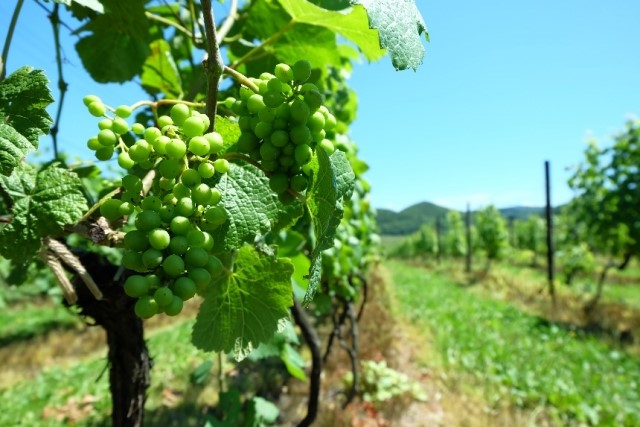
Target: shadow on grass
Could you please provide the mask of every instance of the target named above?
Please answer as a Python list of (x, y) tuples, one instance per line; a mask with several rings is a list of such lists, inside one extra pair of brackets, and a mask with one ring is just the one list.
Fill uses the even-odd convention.
[(38, 324), (38, 325), (32, 328), (19, 330), (0, 336), (0, 348), (6, 347), (14, 344), (31, 340), (38, 337), (46, 335), (51, 332), (56, 331), (64, 331), (76, 328), (78, 324), (78, 321), (58, 320), (50, 320)]

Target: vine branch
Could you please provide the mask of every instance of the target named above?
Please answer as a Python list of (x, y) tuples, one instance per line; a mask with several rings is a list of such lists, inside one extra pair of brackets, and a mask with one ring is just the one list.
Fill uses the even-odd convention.
[(59, 3), (55, 3), (52, 13), (49, 15), (49, 19), (52, 25), (54, 37), (56, 60), (58, 75), (58, 86), (60, 93), (56, 115), (53, 127), (51, 127), (50, 131), (53, 142), (54, 158), (58, 159), (59, 155), (58, 148), (58, 141), (57, 137), (59, 130), (61, 116), (64, 104), (65, 96), (68, 89), (68, 83), (65, 81), (63, 73), (61, 49), (59, 33), (60, 28)]
[(6, 75), (6, 65), (9, 51), (15, 29), (20, 12), (24, 2), (24, 0), (18, 0), (12, 16), (8, 30), (3, 48), (2, 55), (0, 59), (0, 81), (3, 80)]
[(259, 91), (259, 87), (248, 78), (241, 73), (234, 69), (230, 67), (225, 65), (224, 68), (224, 73), (228, 74), (239, 83), (243, 84), (257, 94)]
[(206, 37), (206, 46), (207, 56), (203, 62), (204, 70), (207, 77), (207, 86), (206, 109), (210, 122), (210, 128), (215, 130), (215, 124), (217, 105), (218, 85), (224, 70), (224, 66), (219, 48), (212, 6), (210, 0), (202, 0), (202, 5)]

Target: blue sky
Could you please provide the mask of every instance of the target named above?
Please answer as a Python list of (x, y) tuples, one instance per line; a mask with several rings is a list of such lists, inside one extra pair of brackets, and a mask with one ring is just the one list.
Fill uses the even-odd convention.
[[(367, 176), (372, 185), (372, 202), (375, 207), (399, 210), (422, 201), (431, 201), (451, 208), (464, 209), (468, 201), (474, 209), (492, 203), (499, 207), (544, 204), (543, 162), (550, 159), (554, 205), (568, 201), (572, 197), (566, 182), (571, 173), (565, 169), (580, 163), (587, 139), (594, 136), (604, 145), (610, 144), (611, 136), (623, 127), (626, 120), (640, 110), (640, 55), (636, 52), (640, 36), (640, 2), (630, 0), (611, 2), (576, 0), (524, 2), (502, 1), (480, 2), (472, 1), (416, 0), (431, 35), (423, 65), (416, 71), (395, 72), (388, 58), (374, 64), (363, 63), (356, 66), (351, 81), (360, 98), (359, 116), (352, 128), (352, 136), (360, 146), (361, 156), (372, 166)], [(65, 77), (71, 84), (60, 133), (61, 145), (79, 157), (90, 158), (83, 144), (96, 131), (79, 101), (86, 93), (95, 93), (112, 105), (136, 102), (142, 95), (135, 85), (97, 85), (83, 72), (67, 30), (62, 31), (67, 62)], [(26, 0), (9, 57), (9, 72), (26, 63), (46, 70), (55, 90), (56, 72), (51, 30), (45, 13), (32, 0)], [(0, 1), (0, 40), (3, 40), (15, 1)], [(50, 139), (44, 138), (41, 147), (50, 148)]]

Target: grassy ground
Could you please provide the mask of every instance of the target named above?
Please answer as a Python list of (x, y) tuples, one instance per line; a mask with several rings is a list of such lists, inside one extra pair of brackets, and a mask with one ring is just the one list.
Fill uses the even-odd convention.
[(473, 293), (451, 280), (418, 267), (411, 267), (404, 263), (388, 262), (397, 297), (404, 312), (412, 322), (428, 329), (433, 336), (443, 364), (452, 371), (467, 375), (481, 387), (486, 398), (497, 406), (506, 401), (528, 408), (538, 408), (552, 417), (558, 424), (585, 423), (593, 425), (640, 425), (640, 361), (617, 348), (606, 344), (589, 334), (561, 326), (519, 310), (508, 304)]

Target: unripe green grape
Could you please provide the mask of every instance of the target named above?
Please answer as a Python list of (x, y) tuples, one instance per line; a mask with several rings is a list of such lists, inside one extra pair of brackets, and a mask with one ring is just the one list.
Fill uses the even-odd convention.
[(132, 160), (128, 153), (123, 151), (124, 152), (119, 153), (117, 160), (119, 166), (124, 169), (130, 169), (134, 167), (136, 162)]
[(274, 71), (275, 77), (283, 83), (287, 83), (293, 80), (294, 76), (293, 71), (289, 65), (282, 63), (276, 65)]
[(159, 313), (159, 307), (157, 303), (153, 297), (146, 295), (139, 298), (134, 307), (134, 311), (136, 315), (142, 319), (148, 319)]
[(121, 184), (125, 190), (135, 192), (139, 192), (143, 190), (143, 185), (142, 181), (137, 175), (128, 174), (123, 176)]
[[(202, 179), (200, 175), (197, 170), (193, 169), (185, 169), (182, 173), (180, 178), (183, 185), (189, 188), (193, 188), (200, 184)], [(175, 196), (179, 197), (178, 195)]]
[[(130, 158), (137, 163), (140, 163), (148, 160), (151, 150), (146, 141), (140, 140), (132, 145), (129, 149), (128, 153)], [(146, 145), (144, 145), (140, 142), (145, 142)]]
[(177, 160), (181, 159), (185, 156), (187, 149), (186, 144), (181, 140), (176, 138), (172, 138), (165, 148), (166, 154), (169, 158)]
[(213, 177), (215, 173), (215, 168), (212, 163), (206, 162), (202, 162), (198, 167), (198, 172), (201, 177), (205, 179)]
[(169, 245), (169, 251), (173, 254), (181, 255), (185, 254), (189, 247), (188, 241), (186, 236), (181, 235), (177, 235), (172, 237)]
[(258, 112), (258, 117), (262, 123), (263, 122), (271, 123), (275, 120), (276, 116), (276, 110), (273, 108), (264, 108)]
[(291, 203), (295, 200), (295, 196), (290, 193), (287, 191), (278, 194), (278, 198), (281, 203), (285, 205), (287, 205)]
[(233, 104), (232, 109), (233, 113), (237, 115), (242, 116), (248, 114), (249, 112), (246, 106), (246, 101), (244, 100), (238, 100)]
[(209, 153), (210, 145), (206, 138), (202, 136), (197, 136), (190, 139), (188, 146), (189, 151), (194, 154), (198, 156), (205, 156)]
[(131, 108), (129, 106), (125, 105), (120, 105), (115, 109), (115, 113), (118, 117), (122, 118), (126, 118), (130, 116), (132, 112)]
[(261, 81), (262, 80), (267, 81), (267, 82), (275, 78), (275, 75), (271, 73), (267, 72), (262, 72), (259, 77)]
[(287, 175), (282, 173), (276, 173), (270, 177), (269, 181), (269, 185), (272, 190), (278, 194), (286, 191), (289, 187), (289, 180)]
[(254, 132), (256, 136), (257, 137), (261, 139), (265, 139), (269, 137), (273, 131), (271, 123), (264, 122), (260, 121), (256, 126)]
[(172, 286), (174, 294), (178, 296), (184, 301), (185, 301), (195, 296), (197, 289), (195, 282), (191, 279), (185, 276), (177, 278)]
[(83, 101), (84, 105), (88, 107), (92, 102), (97, 102), (101, 103), (102, 102), (100, 98), (98, 96), (94, 95), (86, 95), (83, 99)]
[(272, 125), (274, 130), (285, 130), (285, 132), (288, 128), (288, 122), (286, 119), (278, 118), (279, 117), (275, 118)]
[(201, 268), (193, 268), (188, 271), (187, 277), (194, 281), (196, 285), (198, 292), (201, 292), (205, 290), (211, 282), (212, 278), (210, 273), (205, 268), (199, 267)]
[(100, 130), (107, 129), (112, 129), (113, 121), (114, 120), (106, 118), (101, 120), (98, 123), (98, 127)]
[(170, 229), (174, 234), (179, 235), (186, 235), (191, 228), (191, 224), (188, 218), (183, 216), (177, 215), (171, 221), (170, 225)]
[(305, 102), (298, 99), (294, 99), (290, 104), (290, 110), (291, 120), (298, 123), (303, 124), (307, 121), (310, 115), (310, 111), (309, 107)]
[(139, 135), (143, 135), (145, 132), (145, 126), (140, 123), (135, 123), (131, 126), (131, 130), (132, 130), (134, 134)]
[(316, 110), (311, 116), (307, 122), (307, 126), (308, 126), (311, 133), (315, 133), (319, 132), (324, 129), (325, 123), (325, 119), (324, 115), (320, 112)]
[(322, 140), (326, 138), (326, 132), (324, 129), (316, 133), (312, 134), (312, 141), (318, 143), (320, 143)]
[(122, 257), (122, 265), (126, 268), (134, 271), (143, 272), (147, 270), (143, 263), (142, 258), (142, 253), (131, 250), (124, 250)]
[(258, 94), (262, 96), (264, 96), (268, 91), (267, 81), (263, 80), (260, 80), (258, 84), (257, 82), (257, 85), (259, 89)]
[(289, 143), (284, 146), (281, 149), (282, 154), (286, 156), (293, 156), (293, 155), (295, 151), (296, 145), (292, 143)]
[(161, 115), (163, 116), (158, 117), (158, 128), (161, 129), (165, 128), (167, 126), (173, 125), (173, 121), (171, 117), (166, 115)]
[(296, 145), (308, 144), (311, 140), (311, 133), (309, 129), (306, 125), (296, 125), (290, 129), (289, 134), (290, 140)]
[(209, 154), (216, 154), (220, 152), (224, 147), (224, 143), (222, 135), (217, 132), (209, 132), (204, 135), (210, 145)]
[(131, 215), (134, 211), (135, 207), (132, 203), (124, 201), (120, 206), (119, 209), (119, 213), (123, 216), (127, 215)]
[(108, 129), (103, 129), (98, 133), (97, 137), (99, 142), (104, 146), (112, 147), (116, 144), (118, 139), (116, 135), (112, 130)]
[(256, 149), (259, 145), (257, 137), (251, 132), (243, 132), (238, 139), (237, 144), (237, 150), (245, 153), (248, 153)]
[(175, 209), (173, 205), (169, 204), (162, 206), (159, 211), (159, 214), (161, 218), (162, 222), (169, 223), (173, 219), (174, 215), (174, 211)]
[(327, 139), (323, 139), (319, 144), (319, 148), (320, 147), (323, 149), (330, 155), (335, 151), (335, 147), (331, 141)]
[(306, 190), (308, 186), (308, 181), (306, 177), (302, 175), (298, 174), (291, 177), (290, 184), (292, 189), (297, 192), (302, 192)]
[(230, 165), (228, 161), (227, 160), (222, 158), (217, 158), (213, 163), (216, 172), (223, 174), (227, 173), (230, 169)]
[(252, 94), (247, 101), (247, 107), (250, 113), (257, 114), (261, 109), (265, 108), (265, 103), (264, 103), (262, 95), (256, 94)]
[(223, 102), (223, 104), (226, 108), (231, 109), (236, 100), (234, 97), (227, 97)]
[(182, 127), (183, 133), (189, 138), (197, 136), (202, 136), (206, 129), (205, 123), (200, 116), (190, 116), (183, 122)]
[(137, 206), (140, 204), (141, 198), (140, 193), (138, 192), (125, 191), (120, 196), (122, 201), (125, 202), (131, 203)]
[(210, 198), (207, 204), (210, 205), (216, 205), (221, 201), (222, 195), (220, 191), (216, 188), (211, 188), (210, 194)]
[(155, 211), (148, 210), (144, 210), (137, 215), (135, 221), (135, 225), (138, 230), (145, 231), (150, 231), (161, 226), (161, 219), (159, 213)]
[(288, 170), (289, 168), (295, 164), (295, 160), (293, 156), (289, 155), (284, 155), (279, 158), (279, 162), (281, 166), (282, 166), (284, 170)]
[(147, 249), (149, 245), (149, 242), (146, 233), (142, 231), (134, 229), (126, 233), (123, 240), (123, 244), (125, 249), (129, 249), (137, 252), (141, 252)]
[(156, 139), (162, 135), (161, 130), (156, 127), (151, 127), (145, 128), (143, 136), (145, 140), (151, 144), (153, 144)]
[(276, 147), (282, 147), (286, 146), (289, 142), (289, 135), (286, 131), (282, 130), (275, 130), (271, 135), (270, 142)]
[(125, 280), (124, 284), (124, 288), (125, 294), (133, 298), (137, 298), (143, 296), (147, 294), (149, 290), (149, 283), (145, 277), (140, 275), (131, 275)]
[(290, 109), (290, 105), (287, 103), (285, 103), (281, 105), (276, 109), (276, 118), (280, 118), (285, 120), (288, 121), (291, 117)]
[(113, 221), (121, 217), (119, 212), (119, 208), (122, 203), (122, 200), (113, 199), (109, 199), (105, 201), (99, 208), (100, 214), (108, 220)]
[(263, 160), (262, 162), (262, 166), (265, 171), (270, 172), (274, 172), (279, 169), (280, 165), (279, 161), (276, 159), (272, 159), (274, 160)]
[(204, 236), (204, 243), (202, 244), (202, 248), (206, 251), (208, 252), (212, 250), (214, 246), (214, 240), (212, 235), (208, 232), (205, 231), (203, 232)]
[(166, 306), (172, 302), (174, 297), (173, 293), (170, 288), (165, 286), (166, 287), (161, 287), (157, 289), (154, 293), (153, 297), (159, 306), (162, 307)]
[(318, 87), (315, 84), (308, 82), (306, 83), (304, 83), (300, 88), (300, 93), (304, 94), (303, 95), (309, 92), (319, 92), (319, 91)]
[(191, 117), (191, 110), (187, 105), (183, 104), (175, 104), (170, 111), (170, 115), (173, 121), (176, 125), (181, 126), (187, 118)]
[(238, 125), (241, 131), (246, 131), (244, 132), (251, 130), (250, 121), (251, 123), (251, 117), (246, 115), (238, 117)]
[(277, 108), (282, 105), (284, 101), (284, 97), (280, 93), (269, 90), (263, 95), (263, 102), (265, 106), (273, 109)]
[(169, 316), (175, 316), (179, 314), (182, 310), (183, 308), (183, 299), (178, 296), (174, 295), (171, 302), (165, 306), (163, 308), (164, 313), (168, 315)]
[(181, 276), (184, 272), (185, 264), (181, 256), (174, 254), (169, 254), (165, 259), (162, 264), (163, 271), (170, 277), (174, 277), (173, 278)]
[(204, 128), (203, 133), (208, 129), (210, 125), (210, 121), (209, 117), (205, 114), (193, 111), (192, 116), (195, 116), (200, 118), (204, 124)]
[(278, 79), (274, 77), (274, 78), (269, 79), (267, 82), (267, 86), (269, 90), (269, 91), (278, 93), (282, 92), (282, 82)]
[(197, 248), (202, 247), (205, 243), (206, 239), (206, 235), (200, 230), (194, 228), (187, 233), (187, 238), (190, 247)]
[(111, 130), (118, 134), (124, 134), (128, 132), (130, 128), (128, 124), (124, 119), (120, 117), (116, 117), (113, 121), (112, 125)]
[(159, 249), (153, 248), (149, 248), (142, 253), (142, 262), (147, 269), (153, 269), (158, 267), (162, 264), (163, 258), (163, 254)]
[(293, 64), (292, 68), (293, 76), (293, 80), (295, 80), (302, 83), (307, 81), (311, 75), (311, 65), (309, 61), (305, 60), (300, 60)]
[(106, 108), (103, 103), (98, 101), (94, 101), (89, 104), (88, 107), (90, 114), (96, 117), (100, 117), (104, 116), (106, 112)]
[(184, 217), (188, 217), (192, 215), (195, 211), (195, 207), (192, 199), (188, 197), (184, 197), (179, 199), (174, 208), (176, 214)]
[(158, 250), (162, 250), (168, 247), (171, 239), (171, 237), (166, 230), (161, 228), (157, 228), (150, 231), (148, 234), (149, 243), (151, 247)]
[(335, 116), (329, 113), (330, 114), (327, 114), (325, 122), (325, 130), (329, 131), (335, 128), (337, 124), (337, 120), (336, 120)]
[(95, 151), (103, 146), (100, 142), (97, 137), (92, 137), (88, 139), (87, 143), (87, 147), (93, 151)]
[(174, 179), (170, 179), (162, 177), (161, 176), (158, 180), (158, 184), (161, 190), (168, 191), (172, 191), (173, 188), (176, 184)]
[(251, 117), (250, 127), (252, 132), (254, 132), (256, 127), (260, 121), (259, 117), (256, 115), (255, 115)]
[(195, 187), (192, 193), (192, 197), (194, 202), (199, 205), (207, 205), (211, 198), (211, 189), (206, 183), (202, 183)]
[(111, 147), (101, 147), (95, 151), (95, 155), (98, 160), (102, 161), (106, 161), (111, 159), (114, 153), (114, 149)]
[(187, 251), (184, 256), (184, 261), (188, 266), (193, 267), (204, 267), (207, 263), (209, 254), (208, 256), (206, 250), (200, 247), (190, 247)]
[(279, 148), (275, 147), (271, 142), (264, 142), (260, 147), (260, 154), (263, 161), (275, 160), (279, 157), (280, 152)]
[(295, 161), (301, 166), (307, 164), (311, 159), (313, 155), (313, 150), (309, 145), (305, 144), (301, 144), (296, 147), (294, 154)]
[(177, 159), (165, 159), (160, 162), (159, 167), (159, 171), (161, 176), (168, 179), (172, 179), (177, 178), (180, 174), (181, 165)]
[(220, 225), (227, 221), (227, 214), (224, 208), (220, 206), (216, 206), (207, 209), (204, 213), (203, 218), (210, 224), (216, 226)]
[(146, 210), (150, 210), (154, 211), (159, 212), (162, 206), (162, 202), (160, 198), (156, 196), (147, 196), (142, 200), (141, 205), (142, 209), (146, 211)]

